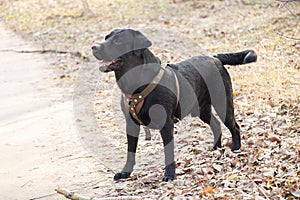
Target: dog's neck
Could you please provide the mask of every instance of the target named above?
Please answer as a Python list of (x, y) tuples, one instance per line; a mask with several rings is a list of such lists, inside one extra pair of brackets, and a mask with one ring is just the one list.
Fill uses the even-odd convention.
[(115, 71), (115, 76), (119, 87), (123, 93), (128, 95), (141, 92), (154, 78), (158, 73), (161, 67), (161, 63), (159, 58), (155, 57), (151, 51), (146, 48), (139, 56), (132, 53), (130, 55), (126, 55), (126, 58), (122, 61), (124, 62), (123, 66), (119, 69)]

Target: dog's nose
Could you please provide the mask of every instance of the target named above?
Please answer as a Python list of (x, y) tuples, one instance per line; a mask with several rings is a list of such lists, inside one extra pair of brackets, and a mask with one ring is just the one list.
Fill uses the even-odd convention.
[(92, 50), (100, 49), (101, 47), (101, 45), (99, 44), (93, 44), (92, 46)]

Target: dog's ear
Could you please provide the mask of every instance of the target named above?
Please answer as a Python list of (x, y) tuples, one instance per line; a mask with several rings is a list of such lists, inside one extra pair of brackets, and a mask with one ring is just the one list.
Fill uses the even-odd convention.
[(135, 55), (140, 56), (142, 52), (143, 51), (152, 45), (151, 41), (144, 35), (141, 32), (132, 30), (133, 32), (133, 51)]

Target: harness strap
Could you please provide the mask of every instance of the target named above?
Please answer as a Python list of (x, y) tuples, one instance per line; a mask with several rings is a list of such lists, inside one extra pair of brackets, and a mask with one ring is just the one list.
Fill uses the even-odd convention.
[[(129, 95), (123, 94), (124, 103), (131, 115), (140, 125), (145, 126), (143, 122), (138, 118), (138, 115), (143, 105), (144, 101), (144, 100), (155, 88), (161, 79), (164, 73), (164, 68), (160, 68), (160, 70), (151, 83), (140, 93)], [(180, 92), (178, 79), (176, 73), (172, 70), (171, 70), (175, 80), (176, 94), (177, 96), (176, 109), (179, 103)]]
[(180, 95), (179, 83), (176, 73), (172, 70), (171, 70), (174, 76), (175, 81), (176, 93), (177, 97), (176, 95), (177, 100), (176, 105), (176, 109), (178, 107)]
[(144, 98), (140, 97), (142, 96), (138, 94), (130, 95), (132, 96), (127, 96), (124, 94), (123, 93), (124, 103), (125, 105), (129, 111), (131, 115), (139, 124), (144, 126), (143, 122), (138, 118), (138, 113), (139, 113), (142, 106), (144, 102)]
[(145, 97), (149, 95), (155, 88), (161, 79), (164, 73), (164, 68), (160, 68), (160, 70), (156, 76), (154, 78), (150, 84), (140, 93), (134, 94), (129, 96), (124, 94), (123, 95), (124, 99), (125, 103), (124, 101), (125, 106), (127, 106), (129, 111), (132, 116), (139, 124), (144, 126), (144, 123), (138, 118), (138, 114), (143, 104)]

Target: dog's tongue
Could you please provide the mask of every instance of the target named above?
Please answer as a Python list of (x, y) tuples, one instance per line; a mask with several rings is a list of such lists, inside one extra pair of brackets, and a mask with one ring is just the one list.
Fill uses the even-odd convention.
[(111, 63), (112, 65), (112, 61), (107, 61), (101, 60), (99, 64), (100, 64), (101, 67), (106, 67), (110, 65)]
[(114, 70), (120, 62), (117, 58), (116, 60), (110, 61), (106, 61), (102, 60), (99, 62), (100, 68), (99, 66), (100, 71), (105, 72), (109, 72)]
[(109, 67), (112, 63), (112, 61), (107, 61), (101, 60), (99, 63), (99, 70), (103, 72), (108, 72), (109, 70), (110, 72)]

